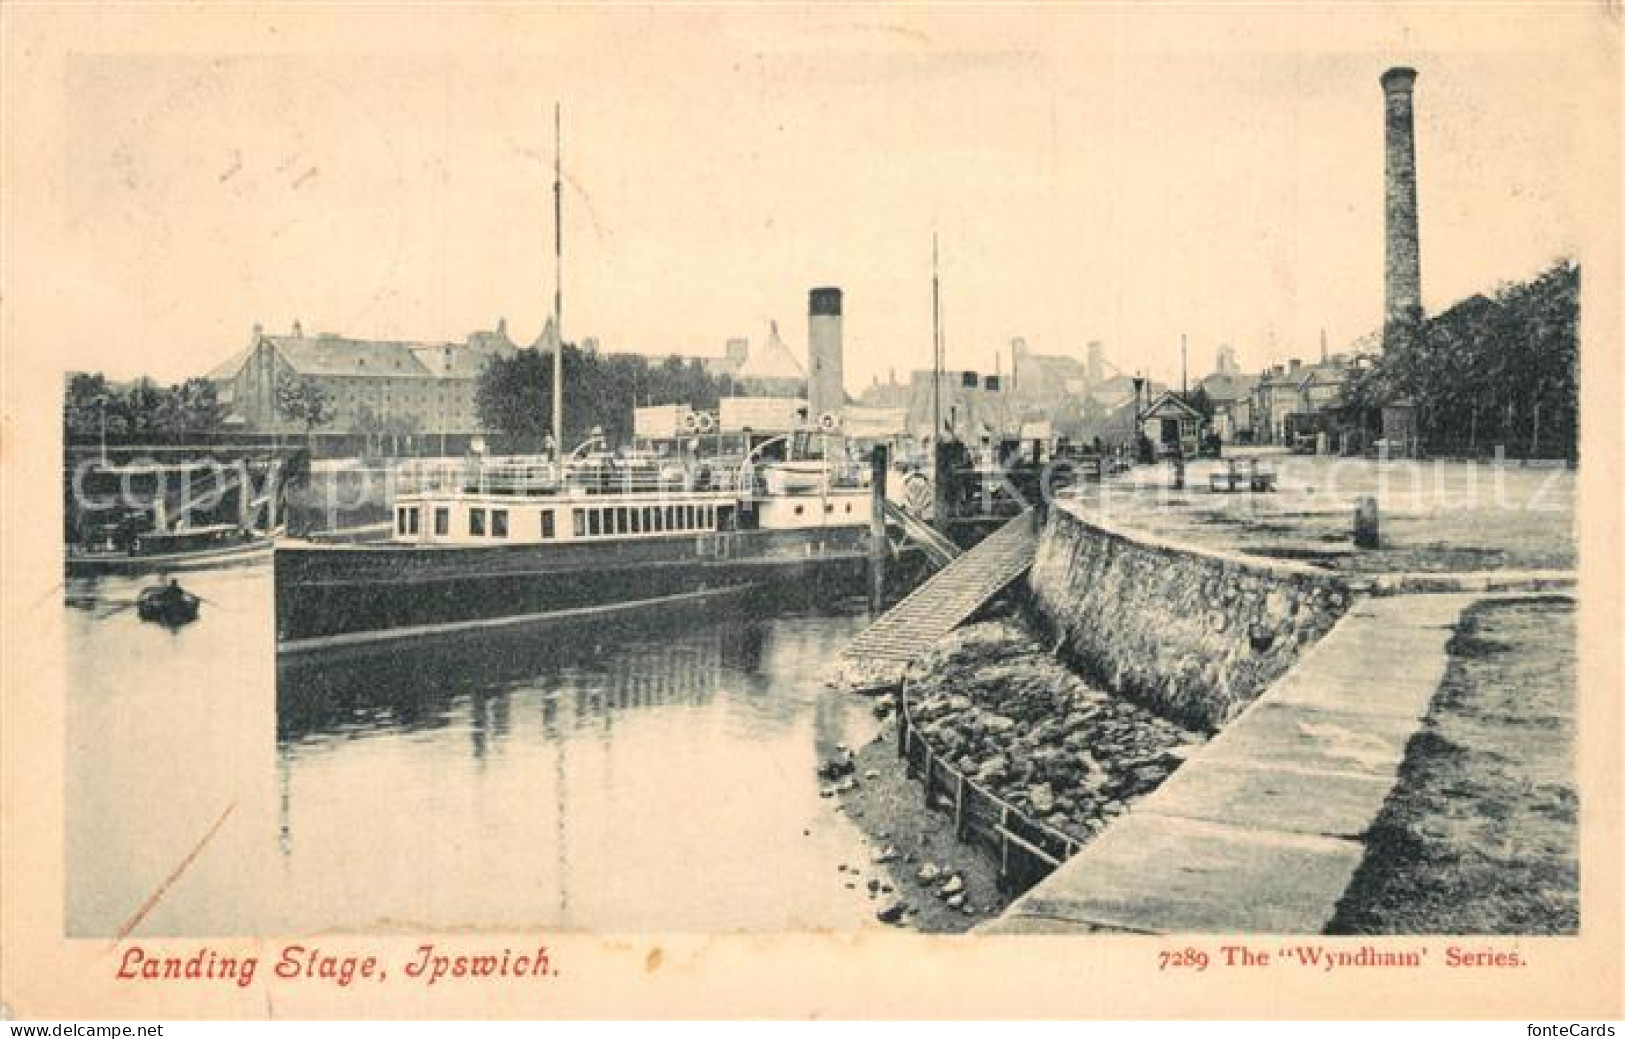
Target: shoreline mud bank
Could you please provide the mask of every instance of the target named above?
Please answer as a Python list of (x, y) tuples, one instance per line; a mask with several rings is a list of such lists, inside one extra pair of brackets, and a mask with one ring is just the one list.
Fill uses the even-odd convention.
[[(1036, 821), (1084, 843), (1161, 782), (1206, 740), (1206, 736), (1089, 684), (1043, 648), (1027, 628), (1012, 618), (969, 624), (946, 637), (909, 670), (906, 690), (915, 732), (967, 780)], [(883, 867), (888, 877), (875, 895), (877, 919), (928, 933), (959, 933), (999, 913), (1020, 891), (999, 889), (998, 862), (981, 848), (957, 840), (952, 814), (926, 806), (922, 783), (910, 777), (897, 749), (896, 693), (874, 698), (875, 712), (885, 717), (873, 741), (825, 765), (826, 792), (868, 837), (872, 853), (865, 874)]]

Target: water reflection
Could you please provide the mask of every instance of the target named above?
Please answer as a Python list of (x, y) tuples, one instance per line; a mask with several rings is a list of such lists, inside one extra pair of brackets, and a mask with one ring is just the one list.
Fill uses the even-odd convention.
[[(856, 830), (817, 796), (816, 763), (837, 745), (865, 739), (874, 726), (863, 705), (837, 695), (822, 684), (840, 647), (863, 622), (862, 614), (761, 618), (759, 610), (707, 617), (700, 625), (616, 625), (545, 638), (517, 634), (410, 646), (375, 655), (274, 660), (268, 573), (185, 582), (213, 602), (199, 622), (174, 634), (95, 605), (75, 609), (69, 626), (70, 685), (68, 827), (69, 933), (109, 934), (122, 925), (227, 804), (235, 806), (227, 824), (134, 932), (139, 935), (251, 934), (338, 929), (566, 928), (625, 931), (850, 928), (873, 923), (866, 896), (845, 889), (835, 865), (862, 855)], [(93, 595), (116, 599), (122, 590), (101, 587)]]

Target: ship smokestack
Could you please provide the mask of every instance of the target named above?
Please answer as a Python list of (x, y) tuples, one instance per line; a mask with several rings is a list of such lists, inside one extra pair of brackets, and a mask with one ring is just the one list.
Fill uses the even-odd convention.
[(843, 373), (842, 290), (834, 287), (813, 288), (809, 295), (808, 372), (808, 397), (810, 417), (815, 421), (827, 414), (839, 416), (846, 402)]
[(1384, 350), (1409, 340), (1420, 327), (1422, 317), (1412, 94), (1417, 72), (1404, 66), (1387, 69), (1380, 79), (1385, 101), (1386, 160), (1385, 171), (1385, 228), (1386, 236)]

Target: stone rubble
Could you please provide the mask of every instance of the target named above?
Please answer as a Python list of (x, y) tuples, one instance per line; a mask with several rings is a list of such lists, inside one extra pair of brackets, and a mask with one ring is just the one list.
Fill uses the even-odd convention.
[(1046, 652), (1014, 622), (992, 621), (963, 627), (942, 641), (910, 674), (909, 708), (918, 732), (940, 756), (982, 788), (1059, 831), (1086, 841), (1127, 808), (1127, 803), (1154, 789), (1207, 738), (1143, 708), (1090, 685)]

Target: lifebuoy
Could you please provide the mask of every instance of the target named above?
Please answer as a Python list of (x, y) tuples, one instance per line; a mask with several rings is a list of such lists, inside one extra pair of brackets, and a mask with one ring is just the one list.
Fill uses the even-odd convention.
[(712, 415), (708, 412), (699, 412), (697, 419), (697, 428), (699, 432), (706, 433), (710, 432), (716, 427), (716, 421)]
[(699, 417), (697, 413), (692, 411), (688, 411), (683, 414), (682, 420), (682, 426), (685, 432), (693, 433), (699, 431)]
[(830, 412), (826, 412), (821, 414), (818, 420), (818, 426), (821, 431), (826, 432), (832, 432), (838, 429), (840, 424), (838, 416)]

